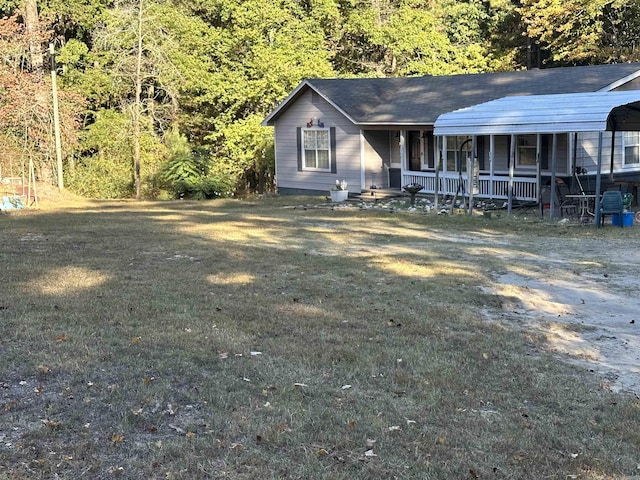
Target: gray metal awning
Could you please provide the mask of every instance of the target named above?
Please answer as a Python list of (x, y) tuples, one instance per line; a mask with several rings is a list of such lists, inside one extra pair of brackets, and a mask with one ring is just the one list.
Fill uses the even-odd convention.
[(545, 133), (620, 131), (627, 130), (640, 131), (640, 90), (625, 91), (577, 93), (549, 95), (510, 96), (439, 115), (435, 123), (434, 134), (438, 136), (469, 135), (499, 135)]

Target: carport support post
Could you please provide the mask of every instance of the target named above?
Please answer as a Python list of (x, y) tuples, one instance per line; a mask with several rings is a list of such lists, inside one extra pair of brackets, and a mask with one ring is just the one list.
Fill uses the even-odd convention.
[(601, 189), (601, 176), (602, 160), (603, 138), (603, 132), (600, 130), (598, 138), (598, 145), (597, 168), (596, 176), (595, 207), (595, 222), (596, 228), (599, 228), (601, 223), (600, 199)]
[(469, 204), (468, 211), (468, 215), (471, 216), (473, 215), (474, 189), (474, 179), (476, 174), (475, 169), (476, 147), (476, 136), (472, 136), (472, 146), (470, 159), (469, 156), (467, 162), (468, 184)]
[(509, 169), (508, 194), (508, 198), (507, 213), (510, 217), (512, 212), (513, 194), (514, 176), (515, 152), (516, 135), (512, 134), (511, 137), (510, 147), (509, 162)]
[(542, 190), (541, 163), (540, 159), (541, 145), (541, 135), (537, 133), (536, 138), (536, 178), (537, 194), (537, 198), (539, 209), (539, 215), (541, 219), (544, 214), (544, 208), (542, 202)]
[(552, 137), (552, 154), (551, 175), (550, 198), (550, 205), (549, 220), (553, 220), (554, 216), (555, 207), (556, 201), (556, 172), (557, 152), (556, 154), (557, 146), (557, 135), (555, 132)]

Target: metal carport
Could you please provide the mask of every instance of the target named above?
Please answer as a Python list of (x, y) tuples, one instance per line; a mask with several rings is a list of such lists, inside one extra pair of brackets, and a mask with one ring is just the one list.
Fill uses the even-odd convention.
[[(552, 134), (554, 139), (552, 154), (552, 185), (555, 181), (556, 135), (560, 133), (599, 132), (596, 180), (596, 205), (599, 200), (601, 192), (602, 140), (604, 131), (640, 131), (640, 90), (625, 91), (577, 93), (549, 95), (509, 96), (440, 115), (436, 120), (434, 127), (434, 135), (444, 137), (449, 136), (512, 135), (510, 158), (510, 178), (513, 179), (515, 134)], [(596, 208), (596, 226), (600, 223), (600, 211)], [(508, 204), (510, 213), (512, 201), (511, 190)], [(552, 194), (551, 199), (551, 215), (554, 207)]]

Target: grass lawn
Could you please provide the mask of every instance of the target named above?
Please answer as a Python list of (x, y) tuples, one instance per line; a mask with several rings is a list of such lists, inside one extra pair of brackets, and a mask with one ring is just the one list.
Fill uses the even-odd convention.
[(509, 258), (547, 254), (556, 245), (582, 236), (611, 250), (640, 246), (638, 229), (564, 227), (530, 219), (448, 217), (351, 209), (314, 208), (310, 199), (285, 197), (259, 200), (167, 203), (91, 202), (0, 215), (0, 479), (461, 479), (624, 479), (640, 474), (640, 402), (636, 396), (615, 394), (602, 387), (597, 376), (548, 352), (544, 336), (505, 322), (486, 320), (484, 310), (508, 304), (508, 300), (479, 288), (493, 283), (491, 274), (508, 268)]

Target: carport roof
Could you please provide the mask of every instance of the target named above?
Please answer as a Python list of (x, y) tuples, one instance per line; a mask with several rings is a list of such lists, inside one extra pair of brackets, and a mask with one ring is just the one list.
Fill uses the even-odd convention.
[(440, 115), (435, 122), (434, 134), (439, 136), (460, 135), (520, 134), (533, 133), (596, 132), (608, 130), (629, 130), (640, 131), (640, 90), (628, 91), (575, 93), (547, 95), (510, 96), (479, 104)]

